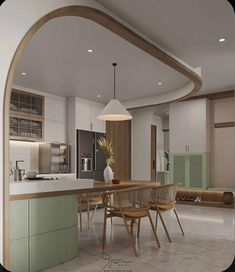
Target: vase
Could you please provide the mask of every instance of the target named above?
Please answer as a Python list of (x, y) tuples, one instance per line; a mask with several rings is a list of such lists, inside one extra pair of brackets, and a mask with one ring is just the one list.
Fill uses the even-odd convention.
[(104, 174), (103, 172), (105, 183), (110, 183), (112, 181), (113, 177), (113, 173), (111, 168), (108, 164), (104, 170)]

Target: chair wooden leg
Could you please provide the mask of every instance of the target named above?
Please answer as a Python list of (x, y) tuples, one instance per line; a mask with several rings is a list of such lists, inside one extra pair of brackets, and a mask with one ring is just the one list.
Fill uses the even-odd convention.
[(172, 241), (170, 237), (169, 233), (166, 227), (165, 223), (161, 214), (161, 212), (158, 212), (159, 214), (160, 219), (164, 228), (166, 234), (169, 242), (173, 242)]
[(81, 200), (79, 200), (79, 212), (80, 226), (80, 230), (82, 233), (82, 215), (81, 204)]
[(140, 226), (141, 218), (139, 218), (138, 223), (138, 227), (137, 236), (139, 239), (140, 231)]
[(98, 204), (96, 205), (95, 206), (92, 213), (90, 220), (90, 224), (91, 223), (95, 213), (98, 206)]
[(173, 209), (177, 220), (181, 230), (182, 234), (183, 236), (184, 234), (184, 232), (181, 224), (177, 213), (176, 210), (177, 209)]
[(131, 220), (131, 235), (133, 235), (133, 230), (134, 220)]
[(102, 246), (103, 252), (105, 250), (106, 236), (106, 224), (107, 216), (106, 218), (107, 212), (107, 208), (105, 208), (104, 211), (104, 220), (103, 231), (103, 235)]
[(156, 210), (156, 216), (155, 227), (155, 231), (157, 231), (158, 217), (158, 212)]
[(128, 226), (125, 216), (122, 214), (122, 215), (124, 222), (128, 235), (131, 242), (131, 244), (132, 246), (136, 257), (138, 257), (138, 255), (135, 245), (133, 238), (129, 229)]
[(150, 214), (148, 210), (148, 215), (149, 219), (152, 229), (152, 230), (154, 234), (155, 239), (159, 248), (160, 248), (160, 243), (155, 230), (154, 227), (154, 225)]
[(87, 198), (87, 217), (88, 231), (90, 227), (90, 209), (89, 206), (90, 208), (89, 202), (89, 198)]

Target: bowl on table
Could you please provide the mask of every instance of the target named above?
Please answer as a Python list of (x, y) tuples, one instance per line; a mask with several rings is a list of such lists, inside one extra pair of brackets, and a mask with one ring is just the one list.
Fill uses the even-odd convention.
[(120, 183), (120, 179), (112, 179), (112, 183), (115, 184), (119, 184)]

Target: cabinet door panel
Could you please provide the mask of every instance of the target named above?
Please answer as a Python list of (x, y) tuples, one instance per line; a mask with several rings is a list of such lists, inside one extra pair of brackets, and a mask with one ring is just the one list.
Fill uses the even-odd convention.
[(65, 123), (49, 120), (45, 120), (45, 132), (44, 136), (45, 142), (53, 143), (54, 142), (62, 143), (66, 143), (66, 127)]
[(23, 238), (25, 239), (12, 240), (10, 243), (10, 263), (11, 267), (10, 271), (19, 272), (23, 272), (21, 271), (27, 272), (28, 270), (29, 257), (28, 242), (28, 238)]
[(65, 205), (66, 197), (62, 196), (58, 196), (60, 197), (57, 197), (33, 199), (30, 200), (30, 209), (29, 213), (30, 223), (30, 235), (34, 235), (47, 232), (52, 231), (63, 228), (65, 228), (66, 216), (66, 212)]
[(187, 171), (187, 167), (186, 162), (187, 156), (185, 155), (173, 155), (172, 161), (173, 173), (173, 183), (183, 187), (186, 186)]
[(41, 234), (42, 235), (31, 236), (29, 245), (30, 251), (30, 272), (39, 271), (43, 270), (50, 267), (64, 262), (66, 258), (66, 230), (61, 230), (52, 232)]
[(90, 122), (92, 123), (92, 130), (98, 132), (103, 132), (104, 134), (105, 130), (105, 122), (101, 120), (97, 119), (97, 117), (100, 113), (103, 108), (103, 106), (102, 105), (98, 106), (100, 105), (92, 105), (91, 103), (90, 110), (90, 114), (91, 118)]
[(188, 120), (187, 107), (187, 103), (183, 102), (182, 103), (178, 103), (172, 104), (170, 106), (169, 114), (170, 142), (170, 152), (173, 153), (182, 153), (186, 151), (187, 139), (187, 130), (188, 132), (187, 124)]
[(206, 148), (206, 99), (202, 99), (198, 100), (188, 101), (188, 138), (189, 152), (205, 152)]
[(66, 102), (65, 98), (64, 100), (58, 98), (52, 97), (47, 97), (46, 95), (45, 100), (45, 119), (47, 119), (64, 123), (66, 122)]
[(200, 155), (190, 155), (189, 158), (189, 181), (190, 187), (198, 188), (202, 188), (203, 186), (203, 155), (199, 154)]
[(83, 101), (77, 100), (76, 103), (76, 129), (90, 130), (90, 107), (89, 103), (87, 103)]

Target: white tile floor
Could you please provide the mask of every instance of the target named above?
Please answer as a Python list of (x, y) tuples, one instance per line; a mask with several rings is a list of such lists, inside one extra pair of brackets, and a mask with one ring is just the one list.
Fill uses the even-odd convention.
[[(174, 272), (220, 272), (225, 270), (232, 262), (234, 255), (234, 210), (229, 209), (200, 207), (179, 205), (177, 207), (185, 232), (184, 238), (181, 234), (173, 213), (168, 212), (163, 215), (164, 217), (173, 242), (169, 243), (160, 222), (159, 224), (158, 235), (161, 245), (160, 250), (157, 246), (152, 233), (148, 219), (143, 220), (141, 224), (140, 240), (135, 242), (139, 245), (140, 257), (134, 257), (133, 251), (130, 245), (122, 220), (118, 218), (114, 218), (113, 227), (108, 221), (107, 234), (107, 245), (105, 254), (102, 254), (101, 244), (102, 240), (103, 220), (103, 210), (99, 209), (95, 215), (93, 223), (89, 231), (84, 227), (84, 231), (80, 233), (79, 242), (79, 252), (77, 257), (68, 262), (47, 270), (47, 272), (75, 271), (84, 272), (100, 272), (104, 271), (115, 272), (153, 272), (157, 271), (161, 272), (165, 271)], [(85, 218), (86, 214), (84, 214), (84, 223), (86, 222)], [(154, 218), (154, 212), (151, 217)]]

